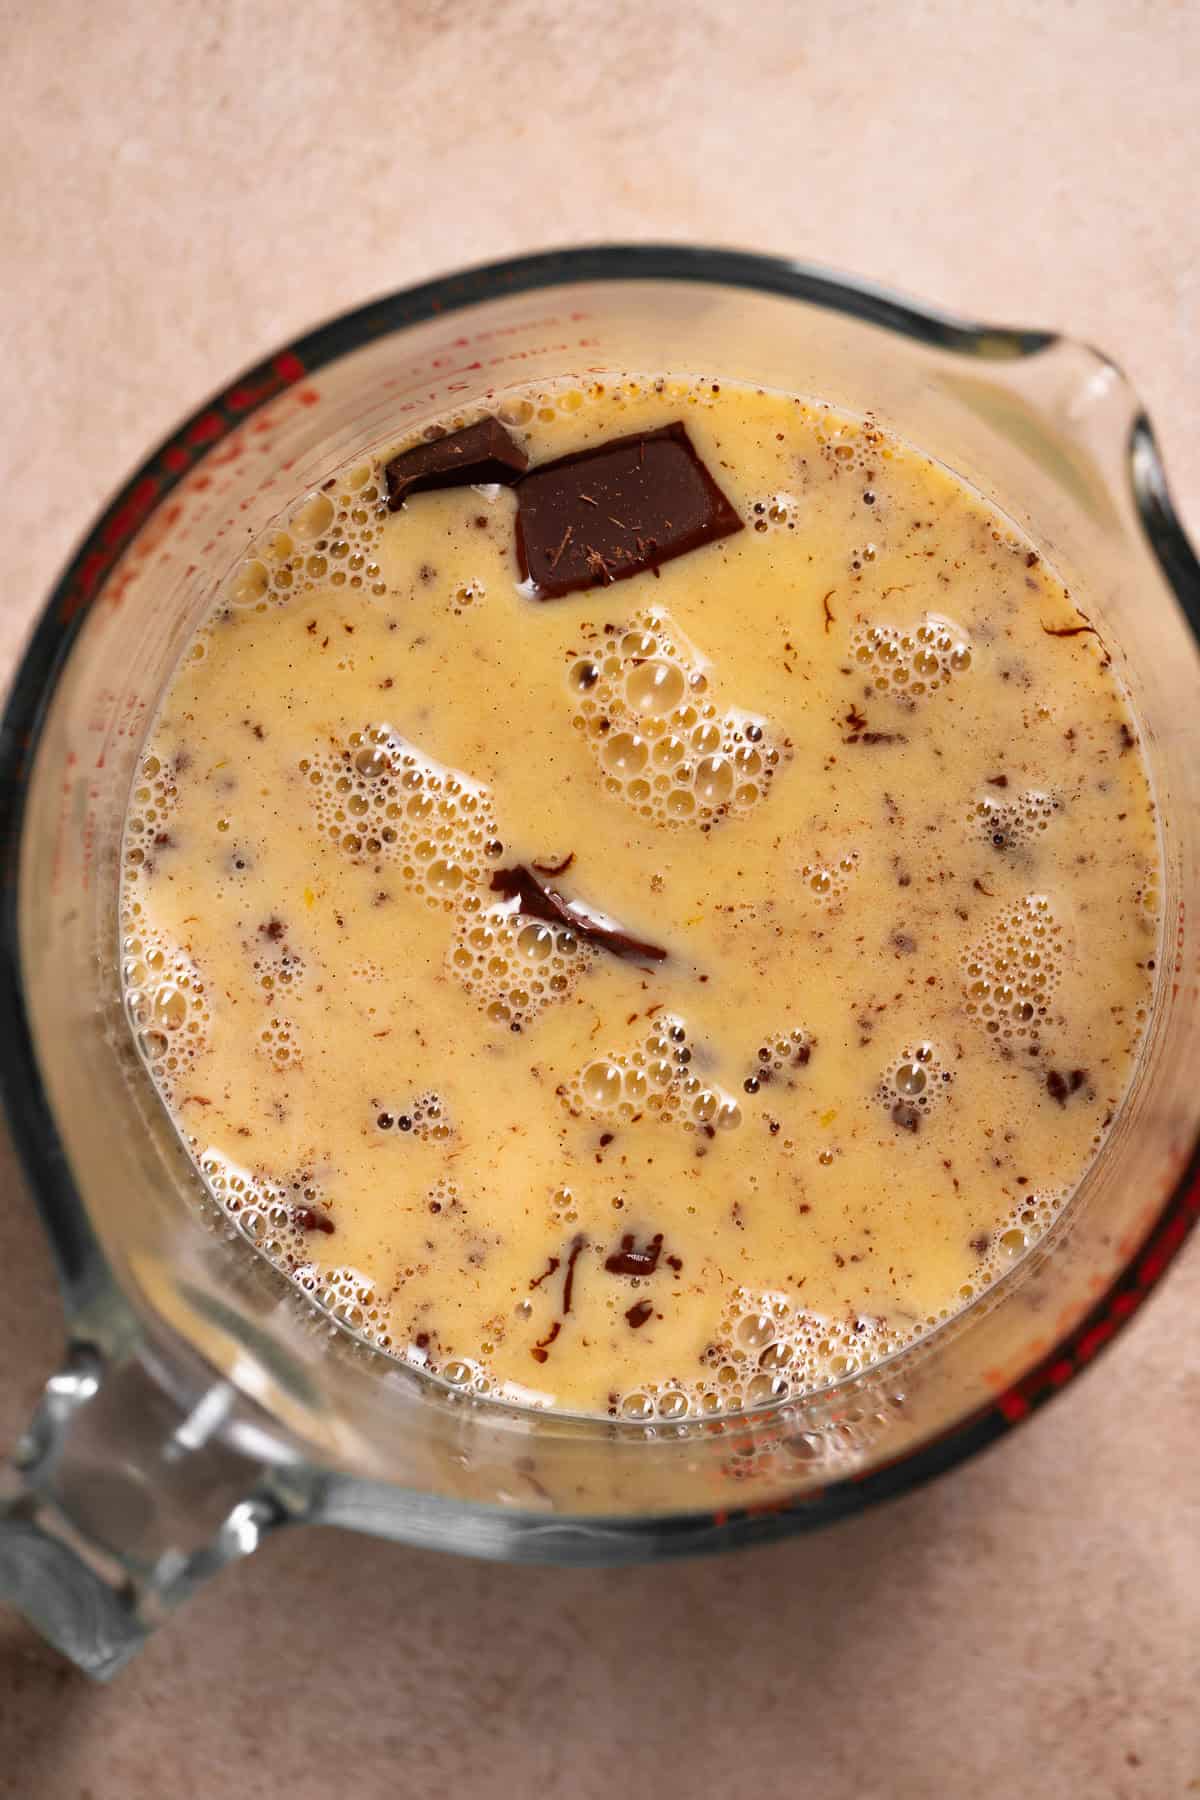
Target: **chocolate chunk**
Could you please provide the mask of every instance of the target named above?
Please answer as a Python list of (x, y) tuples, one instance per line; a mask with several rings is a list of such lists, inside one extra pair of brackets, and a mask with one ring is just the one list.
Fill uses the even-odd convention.
[(630, 1327), (635, 1330), (640, 1329), (651, 1317), (653, 1310), (652, 1303), (646, 1299), (635, 1302), (625, 1313), (625, 1317)]
[(334, 1221), (323, 1210), (308, 1206), (301, 1206), (294, 1209), (292, 1216), (297, 1227), (304, 1231), (316, 1231), (331, 1236), (335, 1231)]
[(640, 962), (661, 962), (668, 956), (666, 950), (635, 938), (601, 917), (592, 914), (578, 902), (568, 901), (555, 890), (547, 887), (524, 865), (493, 872), (490, 884), (491, 890), (518, 901), (520, 913), (547, 923), (568, 927), (581, 939), (616, 956)]
[(628, 578), (744, 528), (741, 519), (698, 456), (681, 420), (657, 430), (623, 437), (533, 468), (519, 484), (516, 544), (522, 576), (531, 579), (541, 599), (551, 599)]
[(1046, 1085), (1051, 1098), (1064, 1107), (1069, 1097), (1083, 1087), (1087, 1079), (1086, 1071), (1080, 1068), (1070, 1070), (1066, 1075), (1053, 1068), (1046, 1073)]
[(606, 1258), (604, 1266), (607, 1272), (631, 1276), (645, 1276), (653, 1274), (657, 1267), (663, 1244), (663, 1235), (659, 1233), (646, 1241), (645, 1247), (639, 1247), (633, 1234), (629, 1233), (622, 1236), (619, 1248)]
[(487, 417), (460, 430), (428, 442), (420, 443), (392, 458), (385, 467), (389, 511), (397, 511), (412, 492), (491, 483), (513, 485), (528, 467), (528, 456), (497, 418)]

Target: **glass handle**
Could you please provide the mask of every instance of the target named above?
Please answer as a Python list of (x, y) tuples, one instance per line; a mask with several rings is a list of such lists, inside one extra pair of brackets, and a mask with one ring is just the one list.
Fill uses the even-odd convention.
[(265, 1533), (302, 1512), (302, 1499), (288, 1493), (279, 1468), (229, 1444), (226, 1428), (240, 1402), (227, 1383), (216, 1382), (185, 1412), (137, 1351), (111, 1360), (90, 1344), (73, 1344), (65, 1367), (49, 1380), (33, 1420), (0, 1478), (0, 1599), (14, 1605), (47, 1640), (83, 1670), (102, 1680), (117, 1672), (161, 1621), (204, 1580), (255, 1549)]

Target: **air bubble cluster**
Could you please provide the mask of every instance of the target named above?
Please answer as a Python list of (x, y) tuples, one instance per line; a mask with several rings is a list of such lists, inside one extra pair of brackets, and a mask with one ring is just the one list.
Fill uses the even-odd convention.
[(881, 457), (887, 457), (886, 438), (868, 418), (860, 425), (852, 420), (836, 425), (827, 419), (815, 434), (821, 453), (826, 460), (845, 472), (855, 472), (871, 479), (877, 473)]
[(122, 968), (126, 1006), (141, 1053), (170, 1101), (175, 1085), (207, 1047), (211, 1017), (206, 985), (189, 957), (147, 926), (127, 909)]
[(401, 1105), (382, 1105), (372, 1101), (375, 1127), (380, 1131), (410, 1134), (417, 1139), (440, 1143), (448, 1141), (454, 1136), (454, 1125), (440, 1097), (434, 1092), (426, 1092), (418, 1095), (412, 1100)]
[(738, 1128), (743, 1117), (737, 1098), (695, 1072), (685, 1021), (672, 1014), (659, 1013), (637, 1047), (629, 1053), (601, 1055), (584, 1066), (572, 1081), (556, 1090), (571, 1115), (635, 1122), (643, 1116), (678, 1121), (685, 1129), (709, 1135)]
[(337, 1226), (326, 1193), (307, 1169), (287, 1185), (244, 1169), (210, 1146), (199, 1153), (199, 1166), (211, 1194), (236, 1229), (291, 1278), (319, 1308), (345, 1326), (384, 1349), (393, 1348), (386, 1322), (386, 1310), (368, 1278), (347, 1266), (323, 1267), (313, 1260), (314, 1247), (330, 1242)]
[(983, 842), (998, 850), (1028, 847), (1046, 829), (1057, 808), (1057, 803), (1051, 796), (1039, 791), (1029, 790), (1011, 799), (999, 799), (986, 795), (975, 802), (970, 815), (970, 823), (978, 833)]
[(779, 492), (764, 497), (752, 503), (750, 510), (755, 531), (760, 534), (781, 530), (794, 531), (800, 515), (800, 502), (796, 495), (785, 492)]
[(257, 541), (232, 575), (226, 591), (227, 604), (236, 611), (259, 611), (325, 587), (344, 587), (381, 597), (387, 590), (375, 553), (388, 515), (380, 481), (372, 465), (362, 464), (339, 475), (303, 501), (283, 525), (276, 524)]
[(963, 964), (965, 1010), (999, 1040), (1037, 1040), (1060, 978), (1065, 949), (1063, 928), (1045, 894), (1030, 894), (995, 915), (981, 939), (967, 952)]
[(918, 698), (934, 692), (971, 668), (972, 650), (969, 635), (962, 627), (945, 618), (930, 614), (919, 624), (907, 630), (882, 624), (865, 624), (856, 629), (851, 638), (851, 654), (876, 691), (900, 698)]
[(1037, 1189), (1023, 1194), (987, 1236), (987, 1244), (982, 1253), (978, 1269), (969, 1284), (970, 1292), (960, 1291), (960, 1298), (967, 1300), (999, 1278), (1009, 1267), (1041, 1238), (1062, 1211), (1068, 1196), (1067, 1189)]
[(832, 1321), (803, 1310), (783, 1293), (753, 1293), (739, 1286), (733, 1290), (722, 1313), (720, 1324), (703, 1356), (706, 1371), (698, 1381), (646, 1384), (616, 1397), (611, 1409), (619, 1418), (647, 1423), (726, 1414), (779, 1402), (791, 1396), (806, 1394), (858, 1373), (911, 1340), (915, 1333), (896, 1332), (879, 1319), (858, 1317)]
[(158, 756), (151, 754), (144, 757), (131, 795), (124, 828), (123, 861), (126, 881), (131, 882), (153, 873), (157, 856), (171, 845), (170, 821), (178, 801), (177, 766), (163, 762)]
[(293, 1020), (284, 1014), (272, 1014), (260, 1028), (257, 1037), (257, 1047), (260, 1054), (280, 1071), (300, 1069), (304, 1060), (297, 1029)]
[(576, 705), (575, 726), (584, 734), (607, 791), (659, 826), (678, 827), (695, 824), (706, 830), (728, 814), (745, 813), (763, 800), (777, 771), (790, 757), (790, 743), (777, 738), (766, 721), (733, 708), (720, 714), (708, 694), (709, 680), (703, 659), (662, 613), (651, 611), (636, 617), (626, 629), (612, 631), (590, 654), (573, 658), (567, 670), (568, 686)]
[(801, 870), (801, 878), (805, 885), (818, 900), (830, 906), (837, 905), (843, 900), (858, 869), (859, 857), (857, 850), (850, 850), (835, 861), (805, 863)]
[(406, 888), (423, 896), (430, 905), (452, 912), (469, 889), (481, 883), (498, 852), (490, 847), (498, 842), (489, 791), (484, 785), (430, 758), (383, 723), (352, 732), (343, 746), (301, 760), (299, 767), (316, 814), (318, 830), (352, 860), (397, 864)]
[(947, 1066), (941, 1053), (931, 1042), (923, 1041), (905, 1047), (884, 1073), (878, 1088), (878, 1098), (894, 1122), (903, 1128), (916, 1131), (923, 1120), (946, 1094), (953, 1080), (953, 1073)]
[(594, 951), (567, 928), (552, 927), (521, 915), (515, 900), (494, 901), (489, 890), (489, 876), (504, 853), (487, 787), (427, 756), (384, 724), (351, 733), (343, 747), (302, 760), (299, 766), (316, 813), (318, 829), (355, 862), (398, 866), (406, 888), (455, 918), (455, 933), (447, 955), (447, 969), (496, 1024), (520, 1030), (547, 1005), (566, 998), (594, 960)]
[(548, 1005), (567, 998), (594, 960), (597, 952), (568, 929), (532, 920), (520, 914), (514, 900), (463, 915), (448, 959), (451, 972), (469, 994), (476, 998), (492, 1023), (520, 1030)]

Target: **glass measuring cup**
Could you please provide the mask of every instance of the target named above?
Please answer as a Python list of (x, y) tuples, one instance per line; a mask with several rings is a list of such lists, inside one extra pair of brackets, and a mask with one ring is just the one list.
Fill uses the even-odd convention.
[[(725, 1547), (831, 1520), (950, 1466), (1027, 1414), (1092, 1357), (1159, 1277), (1200, 1208), (1196, 911), (1200, 893), (1200, 569), (1173, 515), (1150, 429), (1120, 371), (1087, 347), (1047, 334), (963, 326), (789, 263), (718, 251), (644, 246), (551, 253), (471, 272), (390, 297), (326, 326), (244, 376), (158, 448), (96, 523), (55, 590), (16, 678), (0, 742), (6, 831), (0, 973), (9, 1024), (0, 1044), (0, 1085), (27, 1179), (59, 1261), (70, 1349), (0, 1487), (0, 1587), (66, 1652), (96, 1673), (110, 1673), (195, 1584), (285, 1523), (328, 1522), (470, 1554), (565, 1561), (619, 1560)], [(977, 1303), (916, 1346), (819, 1394), (733, 1418), (644, 1425), (527, 1413), (451, 1391), (328, 1326), (209, 1201), (133, 1049), (119, 990), (116, 907), (120, 827), (143, 733), (176, 657), (246, 539), (334, 467), (451, 408), (468, 408), (515, 383), (625, 369), (696, 371), (814, 395), (875, 418), (957, 470), (1033, 535), (1114, 648), (1137, 709), (1161, 812), (1164, 862), (1162, 981), (1142, 1070), (1101, 1159), (1053, 1230)]]

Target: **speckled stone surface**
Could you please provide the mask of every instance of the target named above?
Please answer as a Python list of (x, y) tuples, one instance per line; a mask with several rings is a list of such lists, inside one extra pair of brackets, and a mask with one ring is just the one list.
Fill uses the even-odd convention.
[[(669, 236), (779, 250), (866, 275), (965, 313), (1072, 330), (1127, 366), (1157, 423), (1183, 514), (1200, 534), (1200, 281), (1196, 226), (1198, 9), (1188, 1), (846, 0), (842, 3), (525, 0), (314, 0), (306, 7), (178, 0), (164, 8), (0, 0), (5, 152), (0, 214), (6, 580), (0, 598), (0, 657), (6, 674), (46, 585), (98, 503), (144, 449), (229, 374), (327, 313), (458, 264), (571, 239)], [(92, 1688), (0, 1611), (0, 1793), (28, 1800), (257, 1800), (277, 1796), (713, 1795), (723, 1800), (905, 1800), (950, 1795), (1156, 1800), (1200, 1792), (1200, 1370), (1200, 1245), (1191, 1246), (1148, 1309), (1081, 1383), (1005, 1444), (950, 1479), (819, 1537), (712, 1562), (608, 1573), (478, 1566), (327, 1532), (286, 1534), (202, 1594), (109, 1690)], [(49, 1259), (6, 1161), (0, 1173), (0, 1443), (11, 1443), (61, 1345)]]

